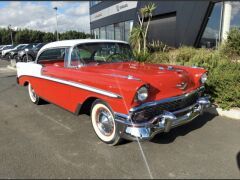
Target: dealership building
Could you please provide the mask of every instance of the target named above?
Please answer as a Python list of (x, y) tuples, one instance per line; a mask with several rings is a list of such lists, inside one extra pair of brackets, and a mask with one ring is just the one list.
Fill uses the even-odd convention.
[(161, 41), (171, 46), (177, 47), (181, 45), (186, 45), (198, 47), (214, 47), (219, 42), (225, 40), (231, 27), (240, 27), (240, 2), (234, 1), (233, 2), (227, 1), (212, 0), (206, 1), (171, 1), (166, 1), (90, 1), (90, 24), (91, 32), (96, 39), (112, 39), (128, 41), (130, 32), (134, 25), (134, 24), (138, 23), (138, 15), (139, 9), (152, 2), (156, 4), (156, 8), (153, 13), (153, 17), (149, 28), (148, 41), (157, 40)]

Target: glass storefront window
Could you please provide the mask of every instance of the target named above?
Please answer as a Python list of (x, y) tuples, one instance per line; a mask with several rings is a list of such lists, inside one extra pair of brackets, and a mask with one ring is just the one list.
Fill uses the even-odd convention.
[(124, 40), (124, 22), (119, 23), (115, 24), (114, 24), (115, 38), (115, 40)]
[(129, 40), (129, 36), (132, 29), (133, 23), (132, 19), (131, 21), (126, 21), (125, 24), (125, 41), (128, 41)]
[[(224, 8), (223, 6), (223, 2), (219, 2), (215, 4), (210, 17), (209, 18), (207, 25), (205, 29), (199, 45), (201, 47), (205, 47), (209, 48), (216, 47), (219, 43), (219, 42), (224, 40), (227, 36), (227, 34), (231, 28), (235, 27), (240, 28), (240, 20), (239, 22), (240, 16), (240, 2), (236, 2), (226, 1), (224, 3)], [(224, 22), (224, 18), (225, 20), (227, 22)], [(222, 16), (221, 18), (221, 14), (222, 12)]]
[(94, 29), (91, 31), (95, 39), (111, 39), (127, 41), (129, 40), (129, 36), (133, 26), (133, 20), (129, 20), (131, 21), (127, 21), (119, 23), (113, 25), (113, 24), (106, 26), (102, 26), (104, 27)]
[(99, 39), (100, 37), (99, 28), (93, 30), (93, 34), (95, 39)]
[(201, 39), (200, 43), (200, 47), (204, 47), (209, 48), (215, 47), (216, 45), (219, 41), (219, 37), (220, 33), (219, 32), (220, 28), (221, 14), (222, 3), (220, 1), (219, 3), (215, 3), (214, 7), (210, 16), (208, 22)]
[(106, 38), (109, 39), (114, 39), (114, 25), (108, 25), (110, 26), (106, 26), (106, 30), (107, 36)]
[(100, 39), (106, 39), (106, 27), (101, 27), (100, 30)]
[(102, 1), (90, 1), (90, 7), (94, 6), (100, 3)]
[(236, 27), (240, 28), (240, 2), (231, 2), (232, 9), (231, 12), (231, 20), (230, 25), (232, 29), (232, 27)]

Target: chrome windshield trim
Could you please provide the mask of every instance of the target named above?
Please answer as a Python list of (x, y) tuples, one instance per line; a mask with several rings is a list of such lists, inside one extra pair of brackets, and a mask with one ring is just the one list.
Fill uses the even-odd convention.
[(178, 100), (193, 94), (199, 91), (204, 89), (204, 86), (202, 86), (190, 92), (179, 96), (175, 96), (173, 97), (167, 98), (157, 101), (147, 102), (139, 106), (134, 107), (129, 110), (130, 113), (144, 109), (144, 108), (149, 107), (156, 106), (156, 105), (168, 102), (170, 102)]

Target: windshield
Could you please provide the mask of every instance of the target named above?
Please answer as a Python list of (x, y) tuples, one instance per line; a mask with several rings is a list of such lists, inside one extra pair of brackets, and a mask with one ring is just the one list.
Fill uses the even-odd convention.
[(34, 49), (39, 49), (45, 45), (47, 43), (40, 43), (36, 45), (33, 49), (36, 50)]
[(133, 59), (133, 54), (131, 48), (128, 44), (122, 43), (105, 42), (101, 43), (91, 43), (81, 44), (75, 47), (71, 55), (71, 59), (72, 63), (75, 62), (74, 65), (76, 62), (80, 62), (82, 64), (88, 65), (91, 63), (105, 63), (122, 62), (129, 61)]
[(30, 45), (26, 45), (22, 46), (16, 49), (18, 50), (22, 50), (28, 47)]
[(29, 44), (23, 47), (22, 49), (31, 49), (35, 47), (37, 45), (33, 43), (34, 44)]
[(17, 50), (22, 48), (23, 47), (27, 45), (25, 44), (21, 44), (17, 46), (13, 49), (17, 49)]

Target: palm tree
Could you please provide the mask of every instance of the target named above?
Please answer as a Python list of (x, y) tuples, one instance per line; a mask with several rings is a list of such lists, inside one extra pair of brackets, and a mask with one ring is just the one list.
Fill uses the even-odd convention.
[(146, 45), (147, 41), (147, 36), (150, 22), (152, 18), (152, 14), (155, 9), (156, 9), (156, 5), (153, 3), (151, 3), (149, 4), (140, 10), (140, 11), (142, 15), (142, 19), (148, 18), (147, 24), (143, 32), (143, 46), (144, 54), (145, 54), (147, 49)]
[[(139, 10), (138, 14), (138, 18), (139, 24), (134, 27), (133, 28), (131, 32), (130, 38), (130, 42), (133, 47), (137, 48), (137, 53), (140, 53), (143, 48), (143, 52), (145, 56), (146, 55), (147, 49), (147, 36), (150, 22), (152, 18), (152, 14), (155, 9), (156, 9), (156, 5), (153, 3), (151, 3), (147, 5)], [(147, 17), (147, 24), (144, 23), (144, 21)]]
[(143, 30), (141, 26), (142, 25), (135, 25), (137, 26), (133, 27), (131, 32), (130, 39), (129, 39), (132, 46), (136, 48), (137, 48), (137, 52), (140, 53), (141, 49), (142, 40), (143, 38), (142, 39), (143, 32), (142, 32)]

